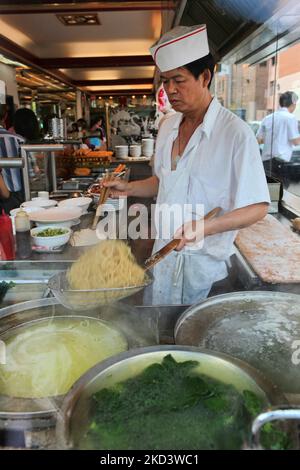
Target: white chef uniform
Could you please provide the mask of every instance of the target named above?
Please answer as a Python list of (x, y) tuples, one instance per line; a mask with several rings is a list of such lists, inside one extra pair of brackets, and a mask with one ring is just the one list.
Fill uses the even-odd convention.
[[(175, 171), (171, 171), (171, 153), (173, 143), (177, 136), (182, 117), (181, 113), (177, 113), (162, 124), (157, 140), (154, 166), (154, 170), (160, 182), (157, 204), (190, 204), (194, 207), (198, 204), (204, 204), (204, 214), (216, 207), (221, 207), (224, 213), (252, 204), (270, 201), (269, 193), (258, 147), (254, 134), (242, 120), (220, 105), (215, 97), (210, 105), (203, 122), (196, 130), (189, 142), (179, 162)], [(207, 237), (201, 250), (184, 249), (181, 253), (173, 252), (154, 267), (154, 283), (152, 287), (152, 304), (190, 304), (205, 298), (208, 294), (213, 283), (227, 276), (226, 262), (233, 252), (233, 244), (236, 234), (235, 230)], [(163, 247), (170, 240), (156, 239), (153, 252)], [(156, 227), (158, 235), (162, 227)]]

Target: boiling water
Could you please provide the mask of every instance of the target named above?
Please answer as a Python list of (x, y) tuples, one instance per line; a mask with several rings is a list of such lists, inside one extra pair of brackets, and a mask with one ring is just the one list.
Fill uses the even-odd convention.
[(40, 321), (27, 327), (22, 327), (19, 332), (10, 337), (6, 342), (6, 365), (0, 365), (0, 394), (17, 397), (30, 398), (40, 398), (65, 394), (76, 380), (86, 371), (98, 362), (123, 351), (127, 350), (127, 342), (120, 332), (103, 322), (91, 319), (60, 318), (56, 317), (50, 320)]

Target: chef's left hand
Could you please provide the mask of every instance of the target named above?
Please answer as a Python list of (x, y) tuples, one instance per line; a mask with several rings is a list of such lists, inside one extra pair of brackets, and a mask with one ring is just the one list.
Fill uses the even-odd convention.
[(176, 251), (180, 251), (186, 246), (192, 246), (204, 239), (204, 223), (203, 219), (200, 220), (194, 220), (187, 222), (180, 227), (174, 234), (174, 238), (180, 239), (179, 245), (177, 246)]

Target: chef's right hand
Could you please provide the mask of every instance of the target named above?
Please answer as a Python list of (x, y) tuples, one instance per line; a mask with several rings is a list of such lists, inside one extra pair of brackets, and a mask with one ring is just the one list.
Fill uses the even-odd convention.
[(108, 181), (102, 181), (101, 186), (110, 188), (110, 191), (109, 196), (113, 198), (127, 197), (129, 194), (128, 195), (129, 189), (129, 182), (123, 180), (115, 179), (116, 180)]

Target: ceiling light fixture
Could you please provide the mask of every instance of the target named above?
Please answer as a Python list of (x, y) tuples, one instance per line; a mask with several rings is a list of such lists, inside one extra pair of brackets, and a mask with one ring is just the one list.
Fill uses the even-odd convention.
[(86, 14), (82, 13), (84, 14), (61, 15), (56, 15), (56, 16), (60, 22), (61, 22), (66, 26), (82, 26), (80, 25), (89, 26), (99, 25), (101, 24), (99, 18), (97, 14)]

